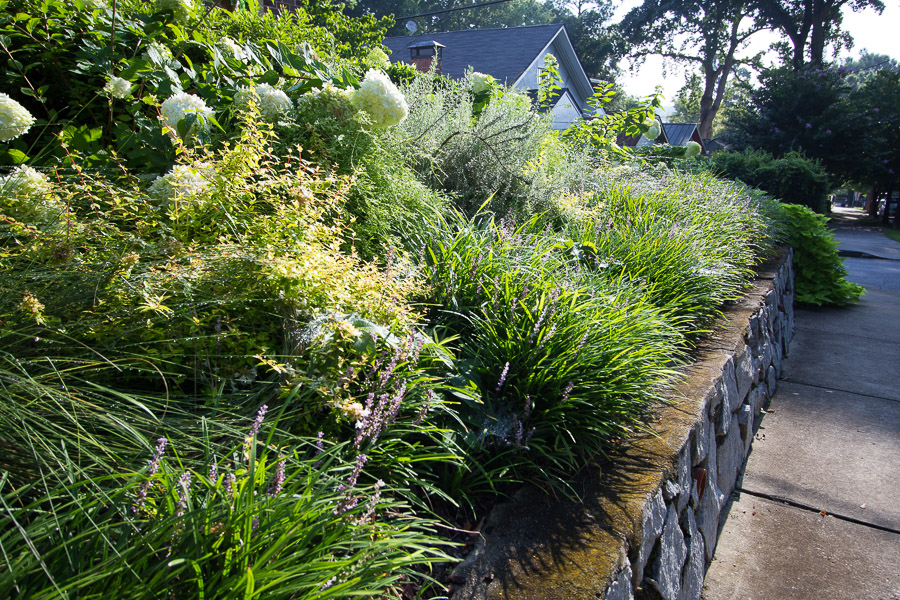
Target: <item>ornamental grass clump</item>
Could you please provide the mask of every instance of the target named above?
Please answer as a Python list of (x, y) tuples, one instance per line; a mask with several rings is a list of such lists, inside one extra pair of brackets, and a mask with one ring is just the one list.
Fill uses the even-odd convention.
[(215, 444), (206, 439), (201, 454), (192, 454), (188, 430), (142, 444), (145, 453), (104, 476), (87, 476), (67, 457), (54, 470), (39, 469), (44, 481), (38, 488), (5, 487), (0, 498), (5, 518), (19, 526), (2, 528), (0, 539), (7, 567), (0, 574), (0, 592), (6, 597), (48, 597), (70, 590), (94, 596), (232, 598), (249, 594), (278, 599), (309, 598), (379, 597), (398, 594), (400, 586), (414, 580), (420, 588), (428, 585), (429, 566), (449, 559), (430, 519), (412, 516), (409, 504), (397, 499), (395, 488), (364, 473), (365, 460), (342, 461), (340, 443), (317, 452), (314, 440), (293, 437), (285, 444), (262, 408), (248, 435), (236, 444), (229, 441), (241, 435), (240, 429)]
[(682, 337), (657, 309), (625, 282), (592, 274), (551, 232), (544, 219), (535, 216), (519, 226), (506, 217), (498, 221), (484, 214), (475, 219), (436, 220), (417, 242), (423, 244), (423, 267), (432, 291), (430, 321), (460, 338), (460, 362), (457, 367), (456, 387), (469, 390), (472, 397), (462, 401), (460, 417), (467, 426), (458, 442), (466, 451), (471, 470), (445, 474), (445, 485), (487, 490), (501, 470), (506, 478), (535, 478), (564, 486), (565, 475), (640, 426), (641, 418), (651, 407), (662, 384), (670, 378)]
[(597, 179), (599, 208), (592, 218), (573, 225), (569, 233), (571, 239), (589, 251), (583, 265), (594, 272), (613, 278), (627, 278), (667, 315), (671, 322), (693, 338), (699, 335), (717, 318), (724, 303), (739, 298), (753, 276), (752, 266), (771, 248), (774, 238), (763, 212), (759, 195), (748, 192), (743, 186), (727, 183), (706, 174), (690, 174), (661, 168), (654, 171), (610, 170), (603, 179)]

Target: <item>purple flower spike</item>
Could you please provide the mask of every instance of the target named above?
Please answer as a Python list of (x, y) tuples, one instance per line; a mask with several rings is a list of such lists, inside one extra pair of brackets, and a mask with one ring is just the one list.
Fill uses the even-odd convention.
[(251, 428), (250, 433), (248, 437), (252, 438), (257, 435), (267, 412), (267, 405), (262, 405), (259, 410), (256, 418)]
[(564, 391), (562, 398), (562, 402), (565, 403), (568, 399), (571, 392), (574, 388), (574, 383), (570, 381), (567, 385)]
[(285, 467), (286, 459), (283, 458), (277, 462), (275, 477), (271, 484), (269, 491), (269, 496), (273, 497), (278, 495), (282, 491), (284, 483), (286, 477), (285, 472)]
[(179, 478), (179, 489), (175, 490), (179, 498), (176, 505), (176, 516), (183, 516), (186, 511), (190, 485), (191, 485), (192, 477), (190, 472), (184, 472)]
[(149, 477), (157, 473), (159, 469), (160, 461), (167, 445), (167, 439), (162, 437), (157, 440), (157, 445), (151, 458), (148, 462), (148, 478), (141, 485), (138, 491), (136, 500), (131, 510), (136, 513), (140, 509), (145, 508), (147, 495), (151, 484)]
[(495, 391), (499, 393), (506, 380), (510, 365), (509, 361), (507, 361), (501, 374)]

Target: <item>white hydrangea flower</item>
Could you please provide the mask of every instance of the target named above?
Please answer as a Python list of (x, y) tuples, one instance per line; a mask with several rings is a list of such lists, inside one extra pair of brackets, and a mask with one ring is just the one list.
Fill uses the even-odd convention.
[(654, 140), (659, 137), (660, 133), (660, 129), (658, 125), (654, 124), (655, 125), (651, 125), (645, 134), (645, 137), (650, 140)]
[(396, 125), (403, 121), (408, 113), (408, 106), (403, 95), (384, 73), (373, 69), (367, 72), (359, 88), (353, 92), (351, 99), (352, 104), (358, 109), (366, 112), (372, 125), (377, 128), (385, 128)]
[(290, 112), (294, 106), (286, 93), (268, 84), (264, 83), (251, 88), (245, 88), (238, 91), (235, 96), (235, 103), (239, 110), (245, 110), (252, 99), (256, 102), (261, 115), (266, 121), (273, 122)]
[(340, 407), (343, 413), (349, 420), (360, 421), (369, 415), (370, 411), (365, 409), (360, 402), (354, 402), (350, 403), (344, 404)]
[(693, 141), (689, 141), (685, 146), (686, 150), (685, 151), (684, 157), (689, 158), (697, 156), (701, 153), (701, 147), (699, 143)]
[(216, 44), (216, 46), (222, 54), (240, 61), (244, 61), (246, 57), (244, 50), (242, 49), (240, 45), (227, 36), (220, 39)]
[(172, 96), (162, 103), (161, 113), (166, 123), (173, 131), (177, 131), (177, 126), (180, 121), (189, 115), (197, 115), (198, 119), (192, 126), (187, 135), (188, 138), (194, 133), (206, 130), (206, 120), (213, 116), (213, 111), (208, 107), (203, 99), (195, 95), (183, 92), (179, 92)]
[(126, 79), (116, 76), (112, 76), (104, 88), (104, 91), (111, 97), (119, 99), (124, 99), (131, 95), (131, 83)]
[(375, 68), (385, 70), (389, 68), (391, 64), (391, 62), (387, 54), (380, 48), (377, 47), (370, 50), (367, 55), (365, 61), (366, 65)]
[(177, 197), (181, 199), (197, 199), (205, 193), (209, 185), (207, 176), (210, 166), (205, 164), (193, 165), (178, 164), (171, 168), (167, 174), (157, 177), (151, 184), (148, 189), (150, 196), (159, 201), (165, 202)]
[(493, 88), (496, 80), (490, 75), (478, 72), (473, 72), (471, 76), (472, 93), (478, 94), (491, 91)]
[(52, 195), (52, 184), (46, 176), (33, 168), (28, 166), (21, 166), (5, 177), (0, 177), (0, 213), (21, 222), (33, 224), (52, 224), (57, 222), (60, 216), (66, 209), (65, 205)]
[(26, 133), (34, 122), (34, 117), (20, 104), (4, 93), (0, 93), (0, 141), (7, 142), (12, 140)]
[(168, 10), (172, 11), (177, 22), (185, 22), (193, 12), (195, 7), (193, 0), (156, 0), (156, 10), (161, 11)]
[(31, 198), (45, 196), (50, 192), (51, 184), (48, 178), (43, 174), (31, 167), (27, 166), (20, 166), (10, 174), (0, 179), (0, 195), (7, 197), (17, 197), (22, 198), (27, 197)]

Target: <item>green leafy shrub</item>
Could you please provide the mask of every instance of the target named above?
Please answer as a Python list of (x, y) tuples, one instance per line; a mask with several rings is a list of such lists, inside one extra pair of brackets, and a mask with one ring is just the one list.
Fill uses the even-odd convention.
[(827, 194), (830, 188), (827, 174), (818, 161), (807, 158), (800, 152), (791, 152), (777, 158), (765, 151), (748, 149), (743, 152), (717, 152), (710, 157), (711, 169), (729, 179), (740, 180), (748, 185), (762, 189), (783, 202), (807, 206), (819, 213), (825, 213), (829, 208), (827, 201)]
[(406, 90), (411, 115), (396, 131), (406, 160), (430, 186), (445, 191), (465, 214), (473, 216), (489, 198), (489, 207), (500, 215), (512, 210), (523, 215), (521, 199), (526, 192), (527, 181), (522, 175), (526, 164), (537, 156), (542, 141), (549, 131), (549, 121), (532, 110), (530, 97), (512, 90), (494, 96), (475, 117), (475, 100), (469, 80), (454, 82), (432, 75), (424, 75), (416, 78)]
[(790, 204), (772, 203), (771, 209), (782, 230), (782, 234), (786, 242), (794, 248), (795, 300), (800, 303), (818, 306), (830, 304), (840, 306), (857, 301), (860, 295), (866, 292), (862, 286), (846, 280), (847, 272), (837, 251), (837, 244), (827, 226), (827, 218), (812, 211), (808, 207)]

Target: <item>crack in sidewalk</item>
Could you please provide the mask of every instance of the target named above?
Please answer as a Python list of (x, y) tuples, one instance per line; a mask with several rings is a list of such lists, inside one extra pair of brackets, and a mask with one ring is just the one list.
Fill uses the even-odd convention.
[(796, 508), (810, 512), (831, 516), (837, 519), (885, 532), (900, 535), (900, 529), (880, 525), (838, 513), (831, 512), (821, 508), (817, 508), (806, 504), (775, 495), (751, 490), (738, 486), (736, 486), (733, 494), (744, 493), (751, 496), (768, 500), (784, 504)]

